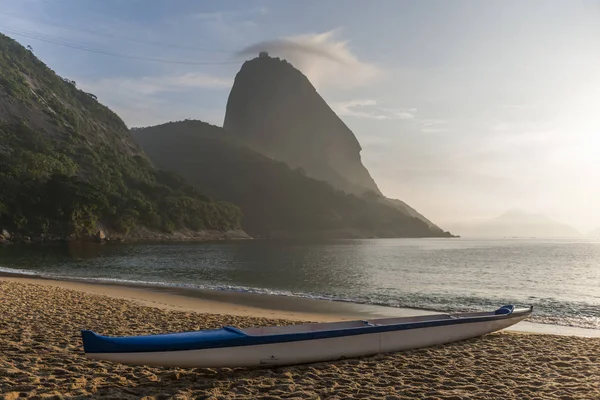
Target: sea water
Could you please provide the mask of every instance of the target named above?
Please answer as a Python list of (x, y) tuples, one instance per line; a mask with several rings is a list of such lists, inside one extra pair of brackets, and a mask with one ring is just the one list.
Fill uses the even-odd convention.
[(125, 283), (260, 293), (354, 302), (358, 303), (453, 312), (462, 311), (492, 310), (504, 304), (534, 305), (535, 312), (530, 321), (561, 325), (600, 329), (600, 241), (586, 240), (528, 240), (510, 239), (488, 240), (448, 239), (372, 239), (366, 240), (295, 241), (261, 240), (201, 243), (26, 245), (0, 246), (0, 272), (4, 272), (109, 283)]

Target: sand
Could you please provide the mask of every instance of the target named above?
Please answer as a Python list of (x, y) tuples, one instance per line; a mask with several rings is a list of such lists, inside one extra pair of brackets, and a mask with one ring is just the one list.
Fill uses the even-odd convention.
[(139, 367), (87, 360), (83, 354), (79, 330), (85, 328), (109, 335), (145, 334), (220, 327), (224, 325), (249, 326), (290, 323), (282, 319), (269, 319), (244, 315), (212, 314), (153, 307), (135, 300), (86, 292), (49, 284), (36, 284), (0, 279), (0, 398), (9, 399), (27, 398), (200, 399), (359, 399), (546, 399), (600, 399), (600, 339), (528, 334), (498, 333), (449, 345), (343, 361), (270, 369), (191, 369)]
[[(200, 312), (209, 312), (213, 314), (225, 314), (248, 317), (273, 318), (300, 321), (328, 322), (326, 321), (356, 319), (358, 314), (349, 313), (346, 315), (338, 313), (331, 314), (270, 309), (265, 307), (259, 307), (227, 301), (228, 297), (220, 300), (213, 300), (200, 297), (187, 296), (155, 290), (150, 287), (138, 287), (122, 285), (97, 284), (82, 282), (37, 278), (31, 278), (19, 276), (0, 276), (0, 281), (4, 281), (24, 283), (30, 283), (59, 288), (80, 291), (90, 294), (98, 294), (120, 299), (129, 300), (137, 304), (169, 310)], [(287, 300), (283, 298), (276, 301)]]

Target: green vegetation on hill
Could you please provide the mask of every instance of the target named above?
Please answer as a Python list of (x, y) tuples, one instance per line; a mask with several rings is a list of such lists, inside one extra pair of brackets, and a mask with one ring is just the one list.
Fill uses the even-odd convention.
[(181, 228), (223, 230), (238, 229), (242, 216), (239, 208), (229, 203), (212, 201), (174, 174), (156, 170), (134, 140), (122, 120), (106, 107), (96, 101), (95, 96), (77, 89), (75, 82), (62, 79), (16, 41), (0, 34), (0, 226), (32, 234), (47, 233), (54, 235), (87, 235), (93, 233), (99, 221), (109, 229), (125, 233), (139, 225), (168, 232)]
[(173, 122), (153, 127), (133, 129), (133, 133), (153, 162), (160, 167), (180, 174), (191, 183), (201, 188), (212, 197), (232, 202), (240, 206), (244, 215), (242, 225), (245, 231), (255, 236), (288, 235), (305, 235), (399, 237), (415, 237), (444, 236), (419, 219), (402, 213), (390, 206), (381, 203), (377, 198), (371, 199), (360, 198), (336, 189), (328, 183), (307, 177), (301, 169), (293, 170), (283, 163), (264, 156), (239, 143), (221, 128), (198, 121), (187, 120), (180, 122)]

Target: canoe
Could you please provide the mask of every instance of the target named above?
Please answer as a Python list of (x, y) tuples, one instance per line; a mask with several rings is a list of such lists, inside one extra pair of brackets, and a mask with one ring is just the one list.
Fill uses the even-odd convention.
[(116, 337), (101, 336), (90, 330), (81, 330), (85, 354), (90, 359), (111, 361), (125, 364), (179, 367), (246, 367), (288, 365), (343, 359), (438, 345), (480, 336), (509, 327), (528, 317), (534, 308), (516, 308), (512, 305), (506, 305), (494, 311), (484, 312), (427, 315), (421, 316), (279, 326), (270, 326), (241, 329), (229, 326), (218, 329), (155, 335)]

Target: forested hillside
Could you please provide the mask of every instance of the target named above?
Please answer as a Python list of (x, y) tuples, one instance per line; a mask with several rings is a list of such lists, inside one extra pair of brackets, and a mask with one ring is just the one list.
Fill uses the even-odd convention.
[(182, 228), (197, 230), (207, 229), (224, 231), (239, 228), (241, 217), (239, 208), (228, 203), (212, 201), (175, 174), (156, 170), (147, 157), (134, 141), (127, 127), (117, 115), (97, 101), (94, 95), (77, 89), (75, 82), (59, 77), (31, 52), (12, 39), (0, 34), (0, 227), (22, 233), (83, 236), (94, 233), (100, 224), (111, 231), (126, 233), (137, 227), (144, 227), (169, 232)]

